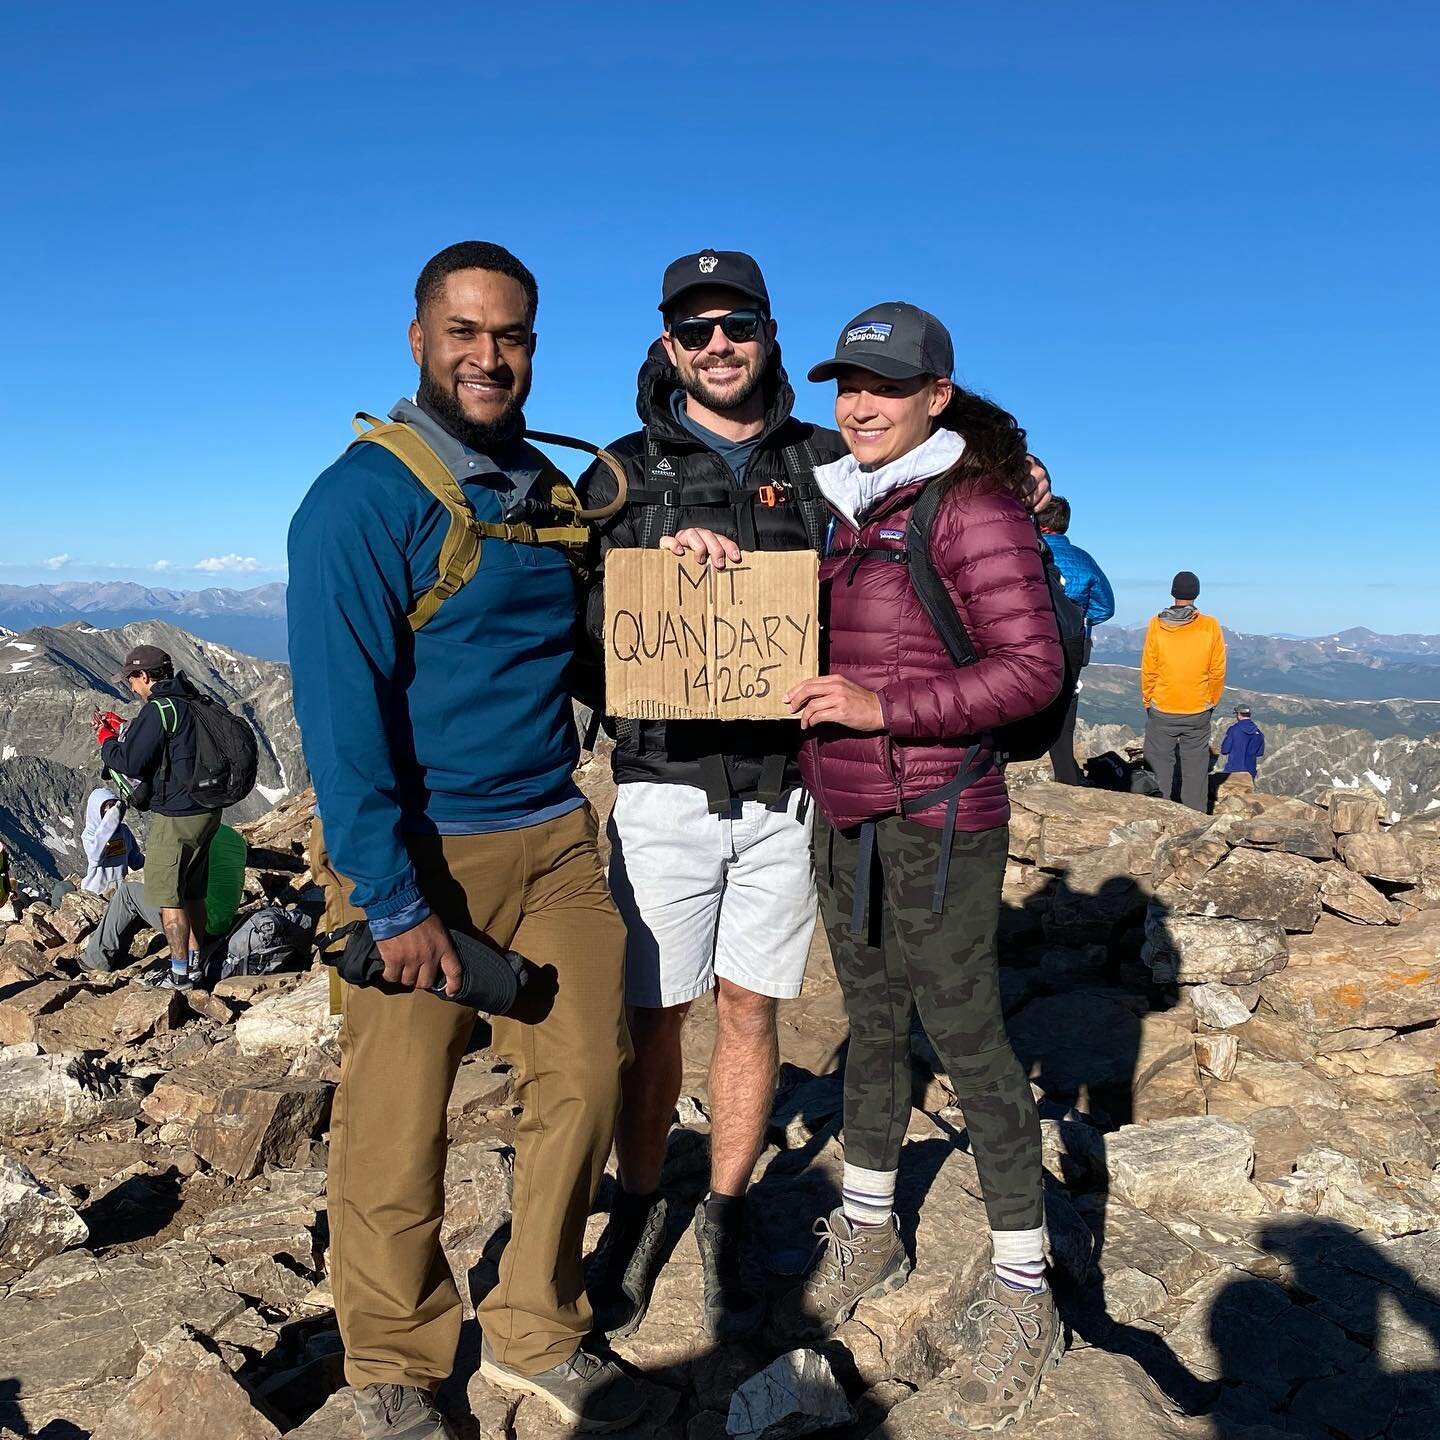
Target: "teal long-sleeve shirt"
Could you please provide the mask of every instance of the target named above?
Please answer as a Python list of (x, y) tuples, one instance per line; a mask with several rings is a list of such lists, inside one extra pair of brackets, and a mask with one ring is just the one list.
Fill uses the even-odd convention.
[[(410, 631), (406, 612), (437, 579), (439, 550), (449, 526), (449, 516), (395, 457), (375, 444), (356, 444), (313, 483), (289, 531), (289, 640), (296, 713), (331, 862), (348, 880), (378, 939), (410, 927), (429, 913), (404, 841), (406, 833), (479, 833), (534, 824), (584, 803), (571, 775), (579, 754), (566, 675), (574, 653), (578, 601), (572, 570), (559, 549), (485, 540), (478, 571), (417, 634)], [(482, 520), (502, 519), (502, 496), (526, 489), (540, 466), (538, 453), (521, 444), (497, 464), (459, 445), (419, 410), (403, 401), (391, 415), (415, 424), (447, 462)]]

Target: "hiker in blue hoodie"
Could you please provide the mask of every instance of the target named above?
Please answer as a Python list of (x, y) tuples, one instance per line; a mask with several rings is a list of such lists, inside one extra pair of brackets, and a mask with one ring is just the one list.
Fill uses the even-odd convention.
[(1236, 720), (1228, 727), (1220, 748), (1225, 760), (1224, 773), (1246, 772), (1256, 777), (1258, 759), (1265, 754), (1265, 741), (1263, 732), (1251, 717), (1251, 707), (1239, 704), (1235, 709)]
[[(1063, 581), (1067, 596), (1084, 612), (1087, 632), (1086, 660), (1089, 656), (1089, 638), (1093, 627), (1112, 618), (1115, 608), (1112, 587), (1103, 571), (1090, 553), (1068, 541), (1071, 507), (1064, 497), (1053, 495), (1036, 516)], [(1086, 784), (1074, 753), (1074, 733), (1080, 688), (1077, 684), (1062, 732), (1049, 753), (1056, 782), (1077, 786)]]

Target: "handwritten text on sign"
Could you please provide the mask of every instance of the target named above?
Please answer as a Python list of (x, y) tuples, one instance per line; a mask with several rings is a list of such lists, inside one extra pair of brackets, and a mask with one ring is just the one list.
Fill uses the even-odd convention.
[(723, 570), (660, 550), (614, 550), (606, 558), (605, 593), (606, 711), (616, 717), (648, 719), (747, 719), (794, 718), (782, 700), (787, 689), (817, 673), (818, 559), (809, 551), (756, 553)]

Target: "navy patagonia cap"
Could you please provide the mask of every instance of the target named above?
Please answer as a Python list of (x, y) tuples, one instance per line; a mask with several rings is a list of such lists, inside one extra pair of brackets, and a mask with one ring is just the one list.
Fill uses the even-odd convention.
[(816, 365), (807, 374), (811, 382), (829, 379), (847, 367), (861, 368), (891, 379), (909, 379), (922, 376), (950, 377), (954, 364), (953, 344), (947, 329), (933, 314), (903, 302), (887, 302), (867, 309), (847, 323), (839, 335), (834, 358)]

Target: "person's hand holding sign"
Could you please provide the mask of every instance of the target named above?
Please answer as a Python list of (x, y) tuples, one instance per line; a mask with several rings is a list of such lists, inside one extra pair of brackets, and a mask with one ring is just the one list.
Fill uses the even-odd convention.
[(791, 709), (799, 713), (802, 729), (810, 729), (822, 724), (832, 724), (863, 733), (879, 732), (887, 728), (879, 695), (840, 675), (826, 675), (802, 682), (788, 691), (784, 698)]
[(740, 547), (732, 540), (702, 527), (691, 527), (679, 531), (676, 535), (662, 537), (659, 546), (682, 558), (687, 549), (699, 557), (702, 562), (707, 561), (723, 571), (727, 562), (738, 563), (741, 558)]

